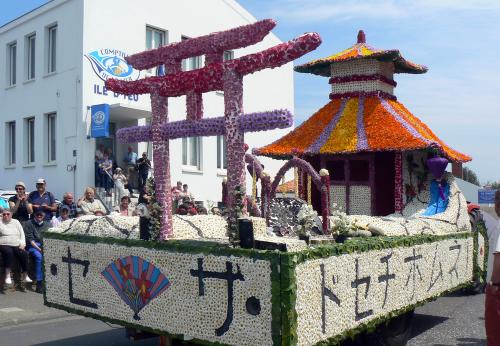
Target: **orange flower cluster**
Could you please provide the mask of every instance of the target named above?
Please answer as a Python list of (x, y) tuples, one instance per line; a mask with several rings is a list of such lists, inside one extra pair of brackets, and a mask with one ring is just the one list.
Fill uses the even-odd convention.
[[(287, 157), (298, 154), (314, 155), (319, 154), (339, 154), (372, 151), (405, 151), (428, 148), (436, 143), (440, 148), (445, 156), (452, 161), (465, 162), (471, 160), (470, 157), (454, 150), (445, 144), (423, 123), (406, 109), (401, 103), (375, 96), (371, 97), (355, 97), (347, 99), (336, 99), (331, 101), (293, 131), (270, 145), (254, 150), (259, 155), (278, 157)], [(364, 149), (358, 149), (358, 142), (367, 143)], [(362, 112), (362, 118), (358, 120), (358, 112)], [(323, 133), (326, 129), (331, 129), (330, 133)]]

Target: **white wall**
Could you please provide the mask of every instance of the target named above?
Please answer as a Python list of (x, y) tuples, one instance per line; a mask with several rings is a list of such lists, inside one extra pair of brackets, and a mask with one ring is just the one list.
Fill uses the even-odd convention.
[[(169, 43), (180, 41), (182, 36), (194, 37), (255, 22), (254, 18), (233, 0), (186, 0), (180, 1), (146, 0), (142, 2), (114, 0), (55, 0), (0, 29), (0, 56), (6, 52), (6, 45), (13, 40), (18, 40), (18, 83), (14, 88), (5, 89), (6, 64), (0, 64), (0, 125), (5, 128), (5, 122), (17, 119), (17, 166), (3, 170), (0, 188), (12, 188), (17, 180), (23, 179), (30, 187), (38, 176), (46, 177), (49, 189), (59, 196), (65, 191), (73, 191), (73, 173), (66, 171), (66, 166), (75, 162), (71, 152), (77, 150), (76, 194), (80, 195), (86, 185), (93, 185), (95, 139), (87, 139), (90, 117), (88, 106), (101, 103), (120, 104), (150, 110), (150, 95), (140, 95), (138, 102), (119, 97), (99, 95), (94, 94), (94, 85), (99, 85), (101, 91), (104, 83), (93, 71), (91, 65), (84, 55), (92, 51), (104, 48), (116, 49), (132, 54), (145, 50), (146, 24), (167, 31)], [(244, 112), (253, 112), (284, 108), (294, 111), (292, 63), (280, 68), (264, 71), (245, 77), (244, 102)], [(203, 172), (189, 173), (183, 170), (181, 140), (170, 141), (172, 182), (181, 180), (188, 185), (198, 200), (220, 200), (222, 176), (216, 174), (216, 137), (204, 137), (203, 142)], [(43, 165), (43, 113), (58, 112), (57, 164), (53, 166)], [(54, 22), (58, 23), (57, 73), (44, 78), (42, 72), (45, 61), (43, 48), (44, 27)], [(25, 141), (22, 137), (23, 125), (21, 118), (36, 115), (37, 144), (36, 161), (34, 167), (23, 167)], [(24, 35), (37, 31), (37, 72), (36, 81), (24, 84)], [(277, 130), (246, 135), (246, 141), (251, 148), (267, 144), (279, 138), (290, 130)], [(223, 115), (223, 96), (214, 92), (204, 94), (204, 108), (206, 117)], [(169, 99), (169, 115), (171, 121), (185, 119), (185, 97)], [(262, 50), (281, 42), (271, 33), (260, 43), (234, 52), (236, 57)], [(284, 162), (262, 158), (267, 171), (274, 174)], [(0, 165), (6, 162), (4, 149), (0, 153)], [(146, 144), (139, 144), (138, 153), (146, 150)], [(248, 191), (251, 191), (251, 177), (247, 175)], [(123, 155), (118, 151), (117, 156), (120, 164)]]
[[(6, 64), (0, 62), (0, 124), (4, 132), (5, 122), (16, 120), (16, 166), (5, 168), (6, 161), (5, 150), (0, 150), (0, 164), (3, 169), (0, 188), (13, 189), (15, 181), (24, 180), (29, 190), (35, 188), (35, 178), (44, 177), (48, 184), (48, 189), (60, 196), (65, 190), (73, 191), (73, 174), (66, 171), (67, 164), (73, 163), (72, 150), (77, 148), (76, 138), (78, 126), (76, 120), (80, 118), (79, 101), (81, 70), (81, 43), (79, 39), (82, 35), (81, 1), (71, 1), (57, 0), (23, 17), (0, 28), (0, 61), (5, 62), (6, 44), (17, 39), (17, 82), (15, 87), (6, 88)], [(56, 163), (50, 166), (46, 165), (46, 135), (44, 129), (44, 113), (57, 112), (57, 128)], [(46, 26), (57, 22), (58, 27), (57, 38), (57, 63), (56, 74), (46, 75)], [(25, 35), (36, 32), (36, 75), (33, 81), (25, 82)], [(28, 168), (25, 164), (25, 154), (27, 140), (24, 136), (23, 118), (35, 116), (35, 163)], [(6, 140), (2, 137), (2, 149), (6, 144)]]
[[(145, 50), (145, 35), (146, 25), (167, 31), (169, 43), (181, 41), (181, 36), (195, 37), (255, 22), (257, 20), (232, 1), (211, 0), (207, 1), (188, 0), (182, 1), (170, 1), (150, 0), (141, 2), (141, 6), (129, 6), (121, 0), (107, 0), (104, 6), (109, 9), (118, 8), (124, 13), (133, 12), (134, 21), (112, 20), (109, 11), (102, 10), (103, 2), (96, 0), (86, 0), (85, 5), (85, 26), (84, 49), (85, 53), (104, 47), (119, 49), (131, 54)], [(293, 65), (289, 64), (280, 68), (260, 72), (244, 78), (244, 112), (252, 112), (270, 110), (278, 108), (287, 108), (293, 111)], [(190, 185), (190, 189), (198, 200), (220, 200), (222, 176), (217, 174), (216, 150), (217, 146), (216, 137), (204, 137), (203, 142), (203, 171), (194, 173), (182, 169), (182, 140), (174, 140), (170, 142), (172, 184), (179, 180)], [(83, 67), (83, 111), (87, 105), (102, 103), (116, 103), (115, 97), (95, 95), (90, 92), (94, 83), (102, 83), (93, 72), (89, 63), (84, 60)], [(224, 116), (223, 95), (212, 92), (203, 95), (205, 117)], [(290, 130), (277, 130), (267, 132), (245, 135), (250, 148), (264, 145), (279, 138)], [(169, 115), (170, 121), (186, 119), (185, 97), (169, 98)], [(259, 44), (233, 52), (237, 57), (262, 50), (281, 42), (271, 33)], [(267, 171), (276, 173), (283, 162), (263, 158), (263, 162)], [(139, 95), (139, 103), (119, 101), (150, 109), (149, 95)], [(248, 174), (247, 179), (248, 191), (251, 191), (251, 178)], [(139, 152), (145, 149), (141, 146)]]

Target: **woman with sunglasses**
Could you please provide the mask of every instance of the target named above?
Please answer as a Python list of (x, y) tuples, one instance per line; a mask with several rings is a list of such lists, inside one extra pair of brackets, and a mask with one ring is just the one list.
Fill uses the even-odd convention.
[(5, 209), (1, 210), (2, 214), (2, 220), (0, 223), (0, 253), (2, 257), (5, 269), (5, 284), (12, 285), (12, 281), (10, 275), (14, 257), (16, 257), (21, 267), (23, 282), (32, 282), (27, 275), (27, 253), (25, 249), (26, 244), (24, 231), (19, 221), (12, 218), (12, 214), (9, 209)]
[(28, 200), (28, 196), (26, 193), (26, 188), (24, 182), (21, 181), (15, 184), (16, 195), (11, 197), (9, 200), (9, 206), (12, 213), (12, 218), (16, 219), (22, 223), (29, 220), (30, 216), (33, 212), (32, 204)]

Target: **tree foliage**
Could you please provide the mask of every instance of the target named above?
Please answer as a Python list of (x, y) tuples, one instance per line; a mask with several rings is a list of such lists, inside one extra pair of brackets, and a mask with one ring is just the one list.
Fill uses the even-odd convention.
[(463, 170), (463, 180), (464, 180), (473, 184), (479, 186), (481, 185), (478, 178), (476, 173), (471, 169), (467, 167), (464, 167)]

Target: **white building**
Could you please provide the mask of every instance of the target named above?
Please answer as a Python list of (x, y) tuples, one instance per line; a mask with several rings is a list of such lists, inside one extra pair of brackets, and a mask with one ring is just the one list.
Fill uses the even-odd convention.
[[(120, 166), (128, 144), (117, 143), (113, 135), (117, 129), (145, 123), (150, 116), (150, 95), (126, 97), (106, 91), (96, 63), (91, 63), (91, 52), (100, 57), (136, 53), (158, 45), (180, 41), (185, 37), (194, 37), (255, 22), (254, 17), (233, 0), (185, 0), (181, 1), (147, 0), (139, 2), (130, 0), (54, 0), (0, 27), (0, 45), (4, 50), (0, 65), (0, 117), (5, 133), (0, 159), (3, 166), (0, 188), (12, 189), (16, 181), (23, 180), (33, 190), (35, 178), (43, 177), (47, 180), (48, 188), (60, 198), (65, 191), (76, 191), (77, 196), (81, 195), (85, 186), (94, 184), (94, 158), (96, 145), (103, 143), (112, 149)], [(220, 200), (222, 179), (225, 175), (221, 138), (207, 137), (196, 140), (175, 140), (170, 143), (172, 183), (178, 180), (188, 184), (197, 200)], [(292, 65), (288, 64), (280, 68), (259, 72), (245, 78), (244, 101), (245, 113), (284, 108), (294, 110)], [(90, 105), (110, 104), (110, 137), (95, 139), (90, 137)], [(213, 91), (203, 96), (205, 117), (223, 115), (223, 95)], [(246, 134), (246, 142), (251, 147), (262, 146), (282, 136), (287, 130), (276, 130), (263, 133)], [(253, 46), (230, 53), (236, 57), (265, 49), (282, 42), (271, 33), (261, 42)], [(184, 119), (186, 110), (184, 97), (169, 100), (170, 121)], [(267, 171), (274, 175), (283, 162), (262, 159)], [(185, 60), (184, 68), (195, 68), (203, 65), (203, 57)], [(144, 151), (151, 153), (148, 143), (132, 144), (139, 156)], [(149, 72), (133, 70), (130, 78), (142, 78)], [(250, 189), (251, 179), (248, 174), (247, 182)]]

